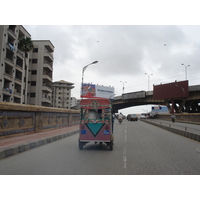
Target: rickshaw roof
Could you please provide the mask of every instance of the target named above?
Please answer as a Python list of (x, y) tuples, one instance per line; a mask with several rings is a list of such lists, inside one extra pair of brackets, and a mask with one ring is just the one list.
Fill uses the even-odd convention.
[(109, 107), (110, 105), (110, 100), (105, 98), (93, 98), (89, 99), (82, 99), (80, 103), (80, 106), (83, 107), (92, 108), (97, 107), (95, 108)]

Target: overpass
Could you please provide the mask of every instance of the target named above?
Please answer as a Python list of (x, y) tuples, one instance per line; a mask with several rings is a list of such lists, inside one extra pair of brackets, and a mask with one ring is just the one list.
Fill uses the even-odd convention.
[(172, 102), (174, 99), (174, 108), (177, 114), (178, 113), (186, 112), (189, 113), (200, 113), (200, 85), (195, 85), (193, 86), (188, 86), (188, 97), (185, 97), (173, 99), (163, 99), (157, 100), (153, 98), (153, 91), (140, 91), (128, 93), (125, 93), (120, 96), (116, 96), (114, 99), (113, 104), (113, 110), (116, 114), (117, 113), (119, 109), (128, 108), (128, 107), (144, 105), (164, 105), (168, 107), (169, 111), (171, 111), (172, 106)]

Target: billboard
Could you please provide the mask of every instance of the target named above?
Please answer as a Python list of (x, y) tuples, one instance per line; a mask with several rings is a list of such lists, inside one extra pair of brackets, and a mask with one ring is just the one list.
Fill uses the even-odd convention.
[(114, 99), (114, 87), (109, 87), (103, 86), (92, 84), (82, 84), (82, 91), (81, 98), (94, 98), (99, 97), (103, 98)]
[(153, 98), (154, 100), (163, 99), (172, 99), (177, 98), (188, 97), (188, 81), (182, 81), (180, 82), (176, 82), (165, 84), (158, 85), (154, 85), (153, 92)]

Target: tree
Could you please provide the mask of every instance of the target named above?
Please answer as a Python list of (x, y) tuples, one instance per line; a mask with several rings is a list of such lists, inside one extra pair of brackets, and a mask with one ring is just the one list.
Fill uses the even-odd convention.
[(27, 86), (28, 74), (28, 70), (26, 66), (26, 56), (27, 56), (26, 54), (31, 51), (34, 47), (33, 43), (30, 37), (28, 37), (20, 39), (19, 43), (18, 44), (18, 49), (25, 53), (24, 58), (24, 63), (25, 77), (25, 81), (26, 79), (24, 86), (24, 102), (22, 102), (26, 104), (27, 102)]
[(25, 37), (27, 38), (23, 38), (19, 41), (18, 48), (18, 49), (26, 53), (27, 53), (33, 49), (34, 47), (33, 43), (30, 37)]

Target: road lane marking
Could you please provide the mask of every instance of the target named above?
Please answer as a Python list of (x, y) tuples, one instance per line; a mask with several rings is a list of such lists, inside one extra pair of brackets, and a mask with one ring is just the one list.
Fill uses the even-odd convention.
[(127, 135), (125, 135), (125, 142), (127, 142)]
[(124, 137), (125, 142), (125, 146), (123, 150), (123, 168), (126, 169), (127, 167), (127, 158), (126, 154), (127, 150), (126, 149), (127, 135), (127, 131), (126, 127), (127, 128), (125, 123), (125, 139)]
[(126, 152), (126, 148), (124, 148), (123, 153), (123, 168), (126, 168), (127, 161)]

